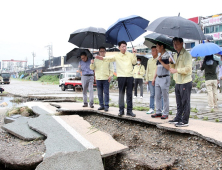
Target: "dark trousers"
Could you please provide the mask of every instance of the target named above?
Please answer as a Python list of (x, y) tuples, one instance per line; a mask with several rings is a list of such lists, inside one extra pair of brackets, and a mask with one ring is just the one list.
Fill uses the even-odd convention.
[(180, 84), (176, 84), (175, 89), (176, 100), (177, 106), (177, 114), (175, 118), (177, 121), (185, 123), (185, 124), (189, 122), (190, 110), (190, 98), (192, 86), (192, 82), (188, 82), (190, 83)]
[[(98, 93), (99, 103), (101, 107), (109, 108), (109, 84), (108, 80), (96, 80), (97, 84), (97, 89)], [(103, 95), (104, 93), (104, 97), (103, 99)]]
[(134, 96), (137, 96), (137, 90), (139, 84), (140, 87), (140, 96), (143, 96), (143, 79), (135, 79), (134, 93)]
[(133, 86), (133, 82), (134, 78), (132, 77), (118, 77), (118, 81), (119, 93), (119, 110), (120, 112), (124, 112), (125, 105), (124, 104), (124, 100), (125, 90), (126, 90), (127, 106), (127, 113), (133, 112), (132, 111), (133, 106), (132, 103), (132, 96)]

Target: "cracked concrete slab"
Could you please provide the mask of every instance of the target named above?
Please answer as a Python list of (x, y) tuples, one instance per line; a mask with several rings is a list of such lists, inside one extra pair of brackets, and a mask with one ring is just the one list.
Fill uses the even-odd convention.
[[(33, 109), (33, 106), (35, 111), (37, 112), (35, 113), (39, 115), (42, 114), (50, 114), (52, 115), (58, 113), (56, 110), (56, 108), (52, 106), (48, 103), (44, 102), (35, 102), (31, 101), (33, 102), (27, 102), (23, 104), (25, 105), (31, 109)], [(40, 106), (40, 107), (39, 111), (38, 108), (36, 107)], [(36, 108), (38, 109), (35, 109)]]
[(175, 125), (167, 123), (163, 124), (158, 124), (157, 126), (158, 128), (168, 130), (177, 132), (182, 133), (186, 133), (198, 136), (206, 140), (216, 144), (222, 147), (222, 135), (218, 135), (221, 134), (222, 134), (222, 124), (211, 122), (196, 120), (190, 120), (189, 122), (189, 126), (187, 127), (175, 127)]
[(87, 148), (84, 146), (73, 136), (51, 116), (49, 115), (41, 115), (37, 118), (28, 120), (28, 123), (29, 127), (42, 134), (48, 137), (47, 138), (44, 142), (46, 147), (46, 149), (45, 158), (49, 157), (56, 153), (61, 152), (68, 152), (81, 151), (85, 151)]
[[(146, 111), (139, 111), (133, 110), (133, 114), (134, 112), (136, 115), (136, 117), (126, 116), (126, 112), (124, 116), (120, 117), (118, 116), (119, 110), (119, 108), (115, 107), (110, 107), (108, 112), (98, 110), (98, 108), (101, 106), (97, 105), (94, 105), (94, 109), (92, 109), (89, 107), (82, 107), (82, 103), (68, 103), (62, 102), (64, 103), (54, 103), (61, 106), (60, 107), (60, 108), (56, 110), (59, 112), (83, 112), (81, 111), (88, 112), (93, 112), (108, 116), (115, 117), (122, 119), (132, 120), (135, 121), (139, 122), (144, 123), (155, 125), (164, 123), (168, 122), (168, 120), (158, 119), (153, 119), (150, 114), (146, 114)], [(169, 115), (169, 119), (170, 118), (173, 116)], [(52, 104), (54, 104), (53, 102)]]
[(6, 124), (14, 122), (14, 121), (20, 117), (22, 117), (22, 115), (18, 114), (20, 115), (14, 115), (9, 117), (5, 117), (4, 120), (5, 125)]
[(44, 136), (33, 130), (29, 128), (27, 121), (31, 119), (30, 118), (24, 117), (18, 117), (14, 122), (7, 124), (6, 124), (1, 128), (4, 130), (23, 140), (30, 141), (38, 139), (43, 139), (44, 137)]
[(37, 166), (36, 170), (104, 170), (103, 164), (102, 161), (99, 150), (97, 149), (91, 149), (84, 151), (80, 152), (60, 153), (58, 153), (47, 158), (41, 163)]
[(81, 117), (78, 115), (70, 115), (66, 116), (59, 116), (59, 118), (61, 118), (63, 120), (80, 134), (87, 140), (94, 145), (94, 146), (99, 148), (102, 157), (104, 157), (110, 156), (127, 150), (128, 150), (128, 147), (123, 145), (118, 142), (114, 140), (112, 136), (93, 127), (86, 121)]
[(86, 112), (94, 112), (100, 114), (118, 118), (130, 120), (144, 123), (149, 124), (155, 125), (159, 128), (171, 131), (173, 131), (181, 133), (186, 133), (196, 135), (201, 137), (206, 140), (214, 143), (220, 146), (222, 146), (222, 136), (217, 134), (222, 134), (222, 125), (221, 123), (217, 123), (206, 121), (191, 119), (189, 121), (189, 126), (187, 127), (178, 128), (171, 124), (168, 124), (168, 121), (169, 120), (174, 118), (175, 114), (174, 116), (170, 115), (168, 120), (165, 120), (151, 118), (151, 116), (146, 114), (145, 111), (132, 111), (137, 115), (134, 118), (126, 116), (119, 117), (117, 115), (119, 110), (118, 109), (113, 107), (109, 108), (109, 112), (106, 112), (97, 110), (99, 106), (98, 105), (94, 105), (94, 109), (92, 109), (88, 107), (84, 108), (82, 107), (82, 103), (71, 103), (73, 104), (67, 103), (57, 103), (55, 104), (60, 105), (61, 109), (56, 109), (60, 112), (77, 112), (81, 111), (83, 115), (85, 111)]

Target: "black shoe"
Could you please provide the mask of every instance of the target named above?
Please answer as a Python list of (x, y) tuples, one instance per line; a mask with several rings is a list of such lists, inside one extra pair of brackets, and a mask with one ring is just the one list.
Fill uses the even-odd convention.
[(174, 125), (177, 127), (186, 127), (190, 125), (187, 123), (179, 122)]
[(161, 119), (168, 119), (168, 115), (163, 115), (162, 114)]
[(137, 117), (135, 116), (137, 115), (132, 112), (128, 112), (127, 115), (128, 116)]
[(88, 104), (85, 104), (81, 107), (88, 107)]
[(174, 120), (169, 120), (168, 123), (171, 124), (177, 124), (179, 122), (177, 120), (173, 119)]
[(156, 114), (156, 113), (150, 116), (153, 118), (157, 118), (162, 116), (162, 114)]
[(108, 110), (108, 108), (106, 108), (103, 110), (107, 112)]
[(104, 110), (104, 107), (101, 107), (101, 106), (97, 109), (100, 110)]
[(119, 112), (118, 116), (123, 116), (124, 114), (124, 112)]
[(90, 108), (94, 108), (93, 104), (92, 106), (91, 104)]

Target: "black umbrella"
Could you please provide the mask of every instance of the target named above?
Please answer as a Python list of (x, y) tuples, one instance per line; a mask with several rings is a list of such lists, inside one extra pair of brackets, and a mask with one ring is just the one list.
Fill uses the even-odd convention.
[(72, 43), (77, 46), (81, 48), (81, 47), (86, 48), (100, 49), (98, 48), (102, 46), (103, 46), (107, 48), (113, 47), (113, 45), (108, 43), (106, 43), (106, 39), (105, 34), (106, 30), (103, 28), (88, 27), (88, 28), (79, 29), (74, 32), (71, 34), (68, 42)]
[(79, 63), (79, 62), (81, 59), (80, 55), (82, 52), (86, 52), (88, 59), (92, 59), (93, 56), (92, 55), (88, 49), (84, 49), (74, 48), (74, 49), (70, 51), (70, 52), (66, 54), (66, 61), (64, 61), (68, 64), (71, 64), (74, 68), (78, 67)]
[(184, 38), (188, 39), (199, 40), (204, 40), (205, 38), (205, 37), (202, 30), (201, 29), (197, 24), (192, 21), (186, 19), (179, 16), (173, 16), (171, 17), (162, 17), (157, 19), (150, 24), (146, 29), (147, 30), (162, 34), (168, 35), (168, 36)]
[[(145, 36), (144, 46), (145, 45), (150, 48), (151, 48), (152, 45), (156, 45), (158, 41), (159, 42), (160, 42), (166, 45), (166, 49), (170, 50), (171, 51), (175, 51), (174, 47), (173, 46), (172, 38), (170, 38), (162, 34), (156, 33), (152, 33)], [(150, 42), (152, 43), (149, 43)]]
[(141, 66), (142, 64), (145, 68), (145, 71), (147, 67), (147, 63), (149, 59), (150, 58), (152, 58), (147, 55), (136, 55), (138, 59), (139, 57), (141, 60)]

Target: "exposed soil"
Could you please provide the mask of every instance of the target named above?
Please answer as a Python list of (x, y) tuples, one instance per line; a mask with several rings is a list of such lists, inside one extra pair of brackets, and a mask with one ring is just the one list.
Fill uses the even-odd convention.
[(43, 142), (43, 140), (31, 141), (24, 141), (8, 133), (1, 129), (1, 126), (4, 125), (4, 121), (5, 113), (4, 111), (0, 110), (0, 170), (12, 169), (21, 169), (25, 170), (34, 169), (41, 162), (43, 158), (42, 156), (45, 151), (45, 146)]
[[(161, 169), (165, 169), (174, 170), (178, 169), (197, 170), (222, 169), (222, 148), (199, 137), (186, 134), (181, 134), (158, 129), (154, 126), (130, 121), (113, 118), (92, 113), (78, 113), (95, 128), (110, 134), (119, 142), (129, 147), (129, 150), (123, 153), (118, 154), (103, 159), (105, 170), (138, 170)], [(4, 164), (0, 165), (0, 170), (6, 170), (13, 166), (16, 169), (34, 169), (42, 160), (42, 155), (46, 149), (42, 140), (26, 142), (5, 132), (4, 130), (0, 129), (0, 163), (4, 162)], [(0, 127), (4, 124), (3, 122), (5, 114), (0, 112)], [(20, 164), (20, 166), (14, 166)]]
[[(145, 124), (137, 123), (130, 121), (123, 120), (97, 115), (99, 114), (88, 114), (84, 113), (80, 115), (92, 125), (102, 131), (106, 132), (110, 134), (119, 142), (129, 147), (129, 150), (124, 153), (118, 154), (104, 159), (104, 166), (106, 170), (135, 169), (143, 170), (150, 169), (186, 169), (188, 170), (197, 169), (201, 170), (218, 169), (222, 168), (222, 148), (199, 137), (186, 134), (181, 134), (158, 129), (154, 126)], [(169, 165), (175, 160), (175, 161), (173, 166)], [(169, 164), (168, 168), (162, 168), (167, 165)]]

